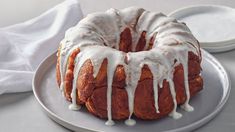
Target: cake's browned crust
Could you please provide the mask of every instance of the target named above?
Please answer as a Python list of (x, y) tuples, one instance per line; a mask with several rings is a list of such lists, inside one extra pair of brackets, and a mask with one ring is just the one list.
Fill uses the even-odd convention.
[[(108, 62), (106, 58), (103, 62), (96, 78), (93, 77), (93, 66), (91, 60), (87, 60), (83, 65), (79, 72), (78, 76), (77, 85), (77, 104), (85, 104), (89, 112), (101, 118), (107, 118), (107, 104), (106, 100), (107, 80), (107, 66)], [(148, 120), (161, 118), (167, 115), (172, 111), (173, 107), (173, 102), (171, 94), (169, 88), (169, 84), (165, 79), (163, 82), (163, 88), (158, 87), (159, 96), (158, 101), (160, 113), (156, 113), (154, 105), (153, 80), (153, 76), (150, 70), (147, 65), (144, 65), (138, 85), (135, 92), (134, 105), (134, 115), (139, 118)], [(129, 114), (128, 103), (128, 97), (127, 93), (125, 89), (125, 78), (126, 78), (124, 69), (122, 65), (119, 65), (116, 69), (113, 79), (112, 90), (112, 119), (124, 119), (128, 118)], [(193, 96), (200, 91), (203, 87), (203, 81), (200, 75), (201, 70), (199, 57), (192, 52), (189, 52), (188, 61), (188, 75), (189, 81), (190, 95)], [(181, 64), (177, 66), (176, 65), (173, 79), (176, 91), (176, 95), (177, 103), (182, 104), (186, 101), (186, 97), (184, 85), (184, 74), (183, 67)], [(65, 96), (67, 100), (71, 101), (70, 93), (71, 93), (73, 77), (74, 65), (74, 60), (77, 54), (79, 54), (79, 48), (72, 53), (70, 57), (65, 77)], [(119, 50), (126, 52), (130, 51), (131, 39), (129, 39), (131, 34), (129, 29), (125, 29), (122, 33), (120, 43)], [(141, 37), (137, 45), (136, 50), (141, 51), (145, 46), (145, 37)], [(60, 86), (61, 81), (60, 74), (60, 70), (59, 66), (60, 58), (58, 57), (56, 69), (57, 82)], [(150, 40), (148, 49), (152, 47), (154, 39), (153, 36)], [(143, 32), (141, 36), (145, 36), (145, 32)], [(60, 53), (60, 48), (57, 52)]]
[(130, 37), (131, 35), (131, 30), (129, 28), (125, 28), (123, 32), (120, 34), (120, 38), (123, 38), (121, 39), (120, 39), (119, 50), (124, 52), (127, 53), (129, 51), (131, 51), (132, 38)]

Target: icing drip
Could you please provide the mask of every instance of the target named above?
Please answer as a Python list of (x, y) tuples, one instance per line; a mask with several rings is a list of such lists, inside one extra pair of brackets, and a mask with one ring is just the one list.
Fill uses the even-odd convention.
[(128, 53), (127, 56), (128, 65), (125, 66), (125, 72), (127, 76), (126, 77), (126, 88), (125, 86), (128, 96), (128, 100), (129, 112), (129, 114), (130, 112), (129, 117), (126, 121), (126, 122), (130, 122), (131, 119), (132, 121), (131, 117), (134, 111), (134, 96), (135, 92), (138, 82), (139, 79), (141, 74), (141, 70), (142, 66), (141, 66), (137, 63), (136, 62), (134, 58), (133, 60), (133, 55), (132, 53)]
[[(193, 111), (194, 109), (193, 107), (189, 105), (190, 95), (189, 87), (188, 76), (188, 59), (182, 59), (182, 60), (181, 62), (183, 66), (184, 70), (183, 68), (184, 72), (184, 83), (186, 94), (187, 97), (185, 103), (180, 107), (183, 109), (189, 112)], [(185, 52), (185, 56), (184, 57), (187, 58), (188, 58), (188, 52)], [(182, 58), (183, 58), (183, 56), (181, 57)]]
[[(112, 100), (111, 96), (112, 94), (112, 88), (113, 76), (117, 66), (120, 64), (122, 65), (124, 64), (123, 59), (124, 61), (124, 56), (123, 52), (107, 47), (101, 46), (95, 45), (97, 46), (92, 46), (81, 48), (81, 52), (77, 55), (76, 59), (75, 63), (76, 61), (74, 76), (73, 87), (71, 95), (72, 99), (72, 104), (75, 105), (76, 105), (76, 96), (77, 98), (76, 91), (77, 84), (76, 80), (78, 80), (78, 75), (81, 67), (85, 62), (86, 60), (90, 59), (93, 65), (93, 76), (96, 77), (98, 73), (100, 67), (104, 59), (108, 59), (107, 74), (107, 105), (108, 121), (105, 123), (108, 125), (113, 125), (114, 123), (112, 119), (111, 106), (113, 105), (111, 104)], [(97, 58), (97, 55), (101, 53), (102, 52), (104, 53)], [(111, 61), (114, 60), (116, 61)]]
[[(158, 66), (154, 66), (150, 64), (148, 64), (149, 67), (152, 73), (155, 73), (153, 74), (154, 90), (154, 96), (156, 112), (158, 113), (158, 93), (158, 81), (155, 80), (159, 80), (161, 81), (166, 79), (168, 81), (170, 90), (172, 97), (174, 105), (172, 112), (168, 115), (171, 116), (175, 119), (178, 119), (182, 117), (182, 116), (180, 113), (176, 112), (177, 105), (175, 88), (173, 80), (174, 66), (174, 59), (178, 59), (178, 55), (177, 54), (175, 58), (174, 55), (175, 52), (172, 47), (168, 46), (162, 46), (161, 49), (162, 47), (161, 51), (159, 47), (159, 49), (153, 49), (149, 51), (156, 55), (149, 58), (155, 57), (159, 57), (158, 59), (163, 66), (166, 67), (166, 70), (162, 69)], [(162, 80), (157, 78), (156, 74), (162, 76), (159, 78), (163, 78)], [(177, 52), (179, 52), (178, 49)], [(161, 84), (163, 83), (159, 83)], [(170, 58), (172, 59), (169, 59)]]
[(170, 87), (170, 91), (173, 99), (174, 107), (172, 111), (169, 115), (170, 117), (171, 115), (174, 119), (178, 119), (182, 117), (182, 114), (181, 114), (177, 112), (176, 111), (177, 106), (176, 95), (174, 84), (173, 79), (172, 81), (172, 77), (170, 77), (166, 80), (169, 82)]
[[(109, 53), (108, 60), (107, 75), (108, 80), (107, 85), (108, 85), (107, 88), (107, 107), (108, 117), (108, 121), (105, 123), (110, 125), (110, 123), (111, 121), (113, 126), (114, 123), (112, 119), (112, 107), (111, 109), (112, 103), (112, 86), (114, 73), (118, 64), (123, 63), (120, 61), (123, 61), (118, 59), (123, 58), (123, 55), (119, 54), (122, 56), (116, 56), (111, 53), (110, 55)], [(112, 61), (114, 60), (120, 60), (118, 61)]]
[[(182, 64), (184, 72), (184, 78), (185, 92), (187, 97), (185, 103), (180, 107), (187, 111), (193, 111), (193, 107), (189, 105), (190, 95), (188, 77), (188, 52), (191, 51), (200, 57), (198, 42), (193, 36), (188, 28), (183, 24), (178, 22), (174, 19), (167, 17), (161, 13), (155, 13), (146, 11), (140, 8), (131, 7), (123, 10), (110, 9), (105, 13), (97, 13), (89, 15), (84, 19), (80, 21), (78, 25), (70, 29), (66, 33), (65, 38), (61, 43), (61, 51), (59, 55), (60, 59), (61, 84), (60, 87), (63, 92), (64, 86), (64, 77), (67, 69), (68, 61), (70, 55), (74, 49), (79, 48), (81, 52), (76, 56), (75, 61), (74, 76), (71, 96), (72, 100), (72, 104), (68, 108), (72, 110), (77, 110), (81, 108), (77, 103), (77, 84), (79, 72), (84, 63), (88, 60), (90, 60), (93, 66), (93, 76), (96, 77), (104, 59), (108, 60), (107, 69), (107, 115), (108, 119), (105, 125), (114, 125), (115, 123), (112, 119), (112, 86), (114, 73), (118, 65), (122, 65), (124, 68), (126, 76), (126, 89), (128, 97), (129, 117), (125, 122), (126, 125), (132, 126), (136, 124), (136, 120), (130, 119), (134, 111), (134, 103), (135, 91), (137, 87), (139, 79), (140, 79), (143, 66), (147, 65), (152, 73), (153, 79), (154, 104), (156, 113), (160, 113), (158, 103), (158, 87), (163, 88), (163, 81), (166, 80), (169, 84), (170, 91), (174, 106), (172, 111), (169, 115), (178, 120), (182, 115), (176, 111), (177, 107), (176, 94), (175, 88), (173, 80), (174, 67), (180, 64)], [(117, 50), (119, 47), (121, 33), (125, 28), (129, 28), (132, 36), (132, 52), (125, 53)], [(146, 33), (146, 44), (143, 50), (147, 49), (152, 36), (156, 36), (154, 40), (152, 49), (148, 51), (134, 52), (140, 35), (144, 30)], [(127, 57), (127, 62), (124, 64), (125, 56)]]
[(186, 111), (190, 112), (194, 110), (194, 108), (193, 107), (189, 105), (190, 95), (189, 85), (188, 78), (188, 59), (184, 59), (187, 58), (188, 58), (188, 54), (187, 49), (185, 46), (181, 45), (177, 47), (174, 48), (177, 49), (178, 52), (173, 52), (175, 53), (177, 58), (176, 57), (177, 61), (178, 61), (182, 64), (184, 73), (184, 84), (186, 96), (186, 100), (184, 104), (180, 106), (182, 107), (181, 108), (185, 110)]
[[(76, 90), (77, 86), (77, 79), (78, 78), (74, 77), (73, 82), (71, 96), (72, 100), (72, 104), (69, 105), (69, 109), (74, 110), (79, 110), (80, 108), (79, 104), (78, 106), (77, 103), (77, 88)], [(74, 76), (76, 76), (79, 72), (81, 67), (85, 61), (84, 59), (82, 60), (82, 54), (78, 54), (80, 55), (77, 55), (75, 62), (76, 64), (74, 70), (75, 68), (74, 72)], [(78, 61), (79, 60), (80, 60), (82, 61)], [(77, 62), (79, 63), (76, 63)]]
[(109, 120), (105, 122), (105, 125), (110, 126), (114, 125), (115, 124), (113, 120)]
[[(60, 87), (60, 89), (63, 93), (64, 83), (65, 82), (61, 82)], [(64, 78), (60, 79), (63, 80), (63, 79)]]
[(69, 41), (66, 41), (65, 39), (60, 43), (62, 43), (61, 48), (62, 46), (60, 54), (60, 75), (61, 79), (60, 90), (63, 91), (64, 91), (64, 86), (65, 88), (64, 82), (64, 78), (67, 67), (67, 65), (68, 59), (71, 53), (71, 51), (72, 53), (74, 49), (78, 47), (76, 46), (77, 47), (73, 47), (73, 43)]
[(152, 71), (153, 79), (153, 84), (154, 98), (155, 105), (156, 113), (161, 113), (159, 112), (158, 99), (158, 79), (156, 73), (158, 73), (158, 70), (161, 70), (156, 68), (158, 67), (153, 65), (154, 64), (150, 64), (148, 65), (151, 71)]
[(126, 125), (130, 126), (134, 126), (136, 123), (136, 121), (132, 119), (127, 119), (125, 122)]
[(62, 96), (65, 97), (64, 91), (61, 91)]
[(79, 110), (80, 110), (81, 106), (73, 103), (69, 105), (69, 109), (72, 110), (76, 111)]
[[(61, 47), (60, 56), (59, 54), (60, 58), (60, 79), (61, 77), (60, 89), (63, 93), (64, 89), (64, 81), (63, 83), (64, 79), (63, 70), (64, 70), (62, 66), (63, 64), (63, 59), (64, 53), (62, 53), (62, 49)], [(61, 46), (62, 47), (64, 46), (64, 43), (62, 43)], [(64, 51), (63, 50), (63, 52), (64, 52)]]

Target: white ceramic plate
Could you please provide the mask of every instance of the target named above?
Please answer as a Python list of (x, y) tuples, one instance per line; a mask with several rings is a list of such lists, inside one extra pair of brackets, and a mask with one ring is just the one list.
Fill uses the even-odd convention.
[(202, 50), (202, 54), (203, 58), (202, 63), (202, 75), (204, 79), (204, 89), (199, 93), (191, 99), (190, 104), (196, 109), (192, 112), (186, 112), (179, 109), (177, 110), (183, 114), (183, 116), (180, 120), (175, 120), (169, 117), (154, 121), (149, 121), (137, 120), (137, 124), (132, 127), (125, 125), (123, 121), (117, 121), (115, 125), (110, 127), (105, 125), (105, 120), (100, 119), (87, 112), (85, 108), (80, 111), (72, 111), (68, 109), (69, 102), (66, 101), (61, 94), (56, 82), (55, 68), (56, 64), (56, 58), (57, 58), (55, 53), (47, 58), (42, 62), (37, 70), (33, 80), (33, 90), (36, 98), (42, 107), (45, 111), (53, 120), (62, 125), (72, 130), (79, 131), (94, 131), (117, 132), (127, 132), (168, 131), (176, 131), (180, 132), (185, 131), (189, 131), (197, 128), (201, 126), (207, 122), (215, 116), (222, 108), (226, 102), (229, 96), (230, 90), (230, 81), (228, 76), (225, 70), (219, 62), (211, 55), (207, 51)]
[(224, 6), (212, 5), (199, 5), (195, 6), (191, 6), (183, 8), (177, 9), (179, 10), (174, 11), (167, 16), (170, 16), (176, 18), (177, 20), (185, 22), (195, 36), (200, 42), (202, 47), (203, 48), (210, 52), (221, 52), (231, 50), (235, 48), (235, 31), (233, 28), (235, 24), (235, 9), (228, 7)]

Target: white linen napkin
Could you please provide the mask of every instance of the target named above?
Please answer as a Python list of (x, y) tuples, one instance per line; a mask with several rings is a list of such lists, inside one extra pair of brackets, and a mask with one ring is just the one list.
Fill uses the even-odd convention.
[(32, 90), (32, 79), (35, 71), (38, 66), (43, 59), (47, 56), (53, 53), (58, 48), (59, 42), (63, 39), (65, 31), (72, 26), (78, 23), (78, 22), (83, 16), (78, 0), (67, 0), (62, 3), (47, 11), (38, 17), (20, 24), (18, 24), (4, 28), (0, 28), (0, 94), (6, 93), (17, 92), (22, 92)]

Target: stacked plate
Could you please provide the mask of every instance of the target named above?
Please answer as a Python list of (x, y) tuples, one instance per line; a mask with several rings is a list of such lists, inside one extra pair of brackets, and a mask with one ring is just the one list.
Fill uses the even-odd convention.
[(201, 44), (202, 48), (203, 48), (210, 52), (221, 52), (231, 50), (235, 48), (235, 9), (229, 7), (214, 5), (202, 5), (198, 6), (193, 6), (179, 9), (169, 14), (169, 16), (173, 17), (180, 21), (185, 22), (195, 36), (199, 41)]

